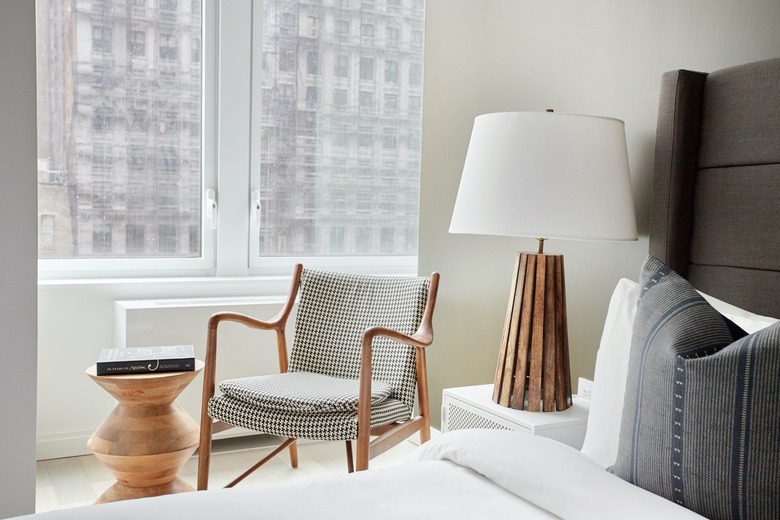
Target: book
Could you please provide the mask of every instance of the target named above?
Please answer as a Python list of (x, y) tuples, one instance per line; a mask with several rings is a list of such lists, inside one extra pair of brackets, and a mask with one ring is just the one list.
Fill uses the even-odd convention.
[(98, 376), (106, 375), (135, 374), (182, 371), (193, 371), (195, 367), (194, 349), (192, 345), (175, 345), (173, 346), (133, 347), (123, 348), (110, 348), (102, 349), (96, 364), (96, 371)]

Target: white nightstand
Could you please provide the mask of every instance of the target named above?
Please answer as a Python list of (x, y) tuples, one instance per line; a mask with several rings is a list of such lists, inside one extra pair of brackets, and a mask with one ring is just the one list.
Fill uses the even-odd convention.
[(507, 429), (551, 438), (580, 449), (584, 440), (590, 401), (574, 396), (572, 407), (560, 412), (531, 412), (504, 407), (492, 402), (493, 384), (444, 389), (443, 393), (442, 410), (442, 432), (472, 428)]

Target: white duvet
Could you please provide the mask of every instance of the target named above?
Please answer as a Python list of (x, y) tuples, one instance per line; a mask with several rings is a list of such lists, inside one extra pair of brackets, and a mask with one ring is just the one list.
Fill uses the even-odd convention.
[(141, 518), (145, 520), (178, 518), (277, 519), (309, 518), (326, 519), (396, 519), (402, 516), (433, 519), (510, 518), (515, 520), (560, 518), (567, 519), (698, 519), (702, 517), (632, 485), (607, 472), (575, 449), (549, 439), (514, 432), (493, 430), (460, 430), (443, 435), (416, 450), (407, 464), (348, 475), (326, 477), (284, 484), (187, 493), (55, 511), (34, 515), (35, 520), (96, 519), (120, 520)]

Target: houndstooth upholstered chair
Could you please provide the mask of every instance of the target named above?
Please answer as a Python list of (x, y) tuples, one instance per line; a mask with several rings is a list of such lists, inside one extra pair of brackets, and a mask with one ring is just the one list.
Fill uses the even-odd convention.
[[(367, 469), (370, 459), (419, 431), (422, 442), (430, 439), (430, 428), (425, 349), (433, 340), (432, 319), (440, 276), (435, 272), (429, 277), (401, 277), (345, 274), (305, 269), (299, 264), (295, 268), (289, 297), (282, 310), (269, 321), (262, 321), (239, 313), (225, 312), (215, 314), (209, 321), (202, 404), (198, 470), (198, 490), (207, 488), (213, 434), (235, 426), (287, 438), (278, 448), (227, 486), (231, 487), (285, 449), (289, 449), (291, 465), (297, 467), (296, 439), (346, 441), (348, 471)], [(222, 381), (218, 385), (220, 393), (215, 392), (215, 374), (218, 348), (217, 329), (222, 321), (238, 322), (252, 328), (276, 331), (280, 373)], [(297, 296), (299, 296), (292, 347), (288, 363), (285, 328)], [(356, 467), (353, 463), (352, 442), (357, 439)], [(418, 397), (418, 415), (414, 417), (415, 391)]]

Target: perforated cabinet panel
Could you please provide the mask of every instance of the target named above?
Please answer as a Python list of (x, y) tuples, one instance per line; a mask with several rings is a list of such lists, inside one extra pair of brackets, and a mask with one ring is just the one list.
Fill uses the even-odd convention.
[(446, 429), (449, 431), (464, 429), (475, 429), (479, 428), (496, 429), (510, 429), (510, 428), (484, 417), (477, 415), (470, 411), (451, 401), (445, 405)]
[(480, 408), (472, 404), (445, 394), (442, 405), (442, 431), (449, 431), (463, 429), (500, 429), (518, 431), (528, 433), (532, 431), (523, 425), (505, 419)]

